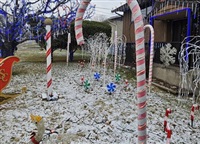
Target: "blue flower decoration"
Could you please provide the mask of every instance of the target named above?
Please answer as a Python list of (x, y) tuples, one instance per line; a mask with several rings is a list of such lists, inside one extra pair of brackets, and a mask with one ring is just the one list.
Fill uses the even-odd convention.
[(116, 85), (112, 83), (111, 83), (107, 85), (107, 89), (109, 93), (113, 93), (115, 91), (116, 87)]
[(94, 76), (94, 78), (98, 81), (100, 78), (100, 74), (99, 73), (95, 73)]

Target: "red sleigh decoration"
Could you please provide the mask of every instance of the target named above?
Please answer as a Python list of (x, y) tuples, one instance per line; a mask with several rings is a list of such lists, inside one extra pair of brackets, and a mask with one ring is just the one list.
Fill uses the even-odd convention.
[(12, 73), (12, 69), (13, 65), (15, 62), (19, 62), (20, 59), (18, 57), (14, 56), (10, 56), (3, 59), (0, 59), (0, 104), (4, 103), (9, 100), (9, 99), (14, 98), (20, 94), (3, 94), (2, 91), (9, 83), (11, 79)]

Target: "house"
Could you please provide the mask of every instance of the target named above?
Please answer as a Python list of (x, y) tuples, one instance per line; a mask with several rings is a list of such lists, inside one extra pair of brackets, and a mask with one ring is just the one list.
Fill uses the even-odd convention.
[[(196, 1), (188, 0), (161, 0), (143, 1), (137, 0), (143, 13), (144, 23), (147, 24), (151, 24), (154, 28), (155, 33), (154, 60), (153, 77), (160, 79), (172, 85), (179, 86), (180, 79), (180, 75), (178, 55), (179, 51), (180, 51), (181, 43), (186, 36), (199, 35), (200, 31), (200, 26), (199, 22), (200, 14), (200, 9), (199, 5)], [(123, 33), (127, 38), (127, 52), (126, 50), (127, 55), (126, 62), (128, 63), (134, 61), (135, 43), (134, 44), (135, 39), (133, 22), (131, 20), (131, 12), (127, 4), (125, 4), (111, 11), (113, 12), (124, 12), (123, 21)], [(178, 50), (175, 56), (175, 63), (170, 66), (165, 67), (160, 60), (160, 49), (168, 43), (169, 43)], [(150, 37), (149, 32), (145, 30), (145, 43), (147, 63), (148, 63), (149, 45), (149, 39)], [(188, 57), (189, 61), (191, 58), (189, 55)], [(187, 38), (186, 42), (191, 39)], [(148, 70), (148, 65), (146, 65), (146, 66)], [(190, 66), (192, 62), (191, 60)]]
[(113, 16), (115, 17), (111, 17), (106, 20), (106, 22), (108, 22), (111, 27), (111, 43), (115, 42), (114, 41), (115, 33), (116, 30), (117, 32), (117, 36), (122, 36), (123, 34), (123, 20), (122, 22), (123, 17), (121, 16)]

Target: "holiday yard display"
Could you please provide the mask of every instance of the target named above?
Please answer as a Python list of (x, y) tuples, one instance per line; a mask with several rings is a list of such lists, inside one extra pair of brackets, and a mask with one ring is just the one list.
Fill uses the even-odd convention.
[[(137, 88), (138, 108), (138, 143), (146, 143), (147, 139), (146, 129), (147, 125), (146, 120), (146, 88), (145, 83), (146, 85), (145, 70), (145, 58), (144, 39), (144, 28), (143, 19), (139, 5), (137, 1), (135, 0), (127, 0), (127, 3), (132, 11), (135, 29), (136, 47), (136, 59), (137, 79)], [(84, 44), (84, 40), (82, 30), (82, 20), (84, 12), (91, 0), (83, 0), (79, 8), (78, 9), (76, 16), (75, 24), (75, 28), (77, 44), (80, 45)]]

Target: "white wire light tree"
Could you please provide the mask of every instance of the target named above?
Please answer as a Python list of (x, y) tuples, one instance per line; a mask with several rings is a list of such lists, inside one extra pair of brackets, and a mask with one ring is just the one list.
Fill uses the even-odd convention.
[[(190, 91), (192, 92), (193, 96), (193, 103), (196, 103), (197, 99), (195, 96), (197, 93), (197, 89), (199, 88), (200, 76), (200, 71), (199, 73), (200, 67), (200, 36), (189, 36), (191, 37), (186, 37), (182, 42), (181, 49), (179, 53), (179, 57), (180, 69), (181, 79), (179, 89), (179, 96), (188, 96)], [(190, 67), (189, 64), (189, 63), (191, 63)]]

